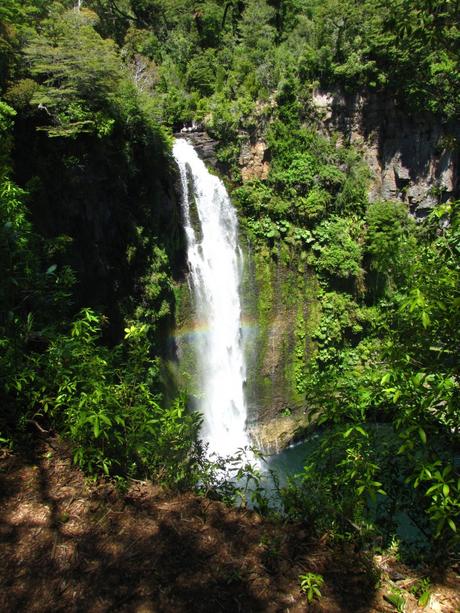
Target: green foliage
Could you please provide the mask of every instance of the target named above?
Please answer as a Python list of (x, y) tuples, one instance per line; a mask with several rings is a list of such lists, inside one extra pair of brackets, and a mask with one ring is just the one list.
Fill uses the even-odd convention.
[(5, 132), (12, 128), (13, 123), (12, 120), (16, 114), (16, 112), (9, 105), (2, 101), (0, 101), (0, 131)]
[(158, 362), (149, 357), (148, 327), (144, 324), (140, 325), (132, 324), (125, 332), (126, 343), (110, 350), (98, 344), (103, 320), (89, 309), (84, 309), (73, 323), (69, 334), (55, 335), (44, 354), (31, 356), (21, 376), (14, 381), (17, 391), (26, 395), (34, 420), (47, 420), (71, 441), (74, 447), (74, 461), (89, 474), (148, 476), (170, 486), (182, 487), (194, 485), (201, 452), (196, 443), (200, 420), (199, 414), (186, 412), (182, 399), (165, 408), (159, 404), (159, 398), (151, 391), (158, 374)]
[(337, 362), (340, 354), (344, 347), (353, 345), (362, 335), (372, 316), (372, 312), (361, 307), (346, 293), (328, 292), (321, 292), (318, 297), (321, 305), (321, 318), (312, 338), (317, 342), (317, 351), (315, 355), (315, 360), (322, 365), (332, 362)]
[(24, 111), (30, 107), (33, 97), (39, 87), (35, 80), (28, 78), (22, 79), (12, 85), (5, 93), (5, 99), (16, 109), (20, 111)]
[[(361, 161), (352, 150), (334, 146), (333, 142), (321, 136), (316, 132), (300, 126), (299, 111), (293, 92), (293, 84), (289, 81), (279, 95), (284, 104), (279, 110), (280, 119), (273, 122), (268, 129), (267, 138), (272, 158), (268, 180), (250, 180), (234, 190), (233, 195), (243, 214), (243, 225), (257, 246), (269, 245), (272, 255), (290, 261), (293, 253), (314, 267), (320, 273), (349, 281), (361, 292), (363, 282), (362, 245), (364, 238), (364, 224), (358, 215), (364, 208), (366, 180), (360, 175)], [(340, 218), (336, 213), (351, 212), (350, 217)]]
[(385, 599), (393, 605), (399, 613), (404, 613), (405, 607), (406, 602), (401, 589), (394, 586), (389, 593), (385, 595)]
[(245, 508), (251, 508), (262, 514), (273, 513), (269, 492), (267, 490), (267, 478), (261, 467), (266, 461), (262, 454), (257, 449), (250, 447), (239, 448), (232, 456), (223, 457), (213, 454), (202, 464), (198, 489), (202, 494), (213, 498), (217, 498), (229, 505)]
[[(171, 486), (183, 487), (195, 485), (200, 470), (201, 450), (196, 441), (200, 422), (199, 414), (189, 413), (180, 399), (165, 407), (155, 390), (159, 379), (158, 360), (151, 358), (150, 331), (148, 325), (133, 322), (125, 329), (125, 343), (110, 349), (99, 342), (105, 319), (86, 308), (73, 322), (67, 334), (55, 318), (63, 315), (73, 279), (71, 272), (64, 267), (44, 264), (46, 253), (56, 252), (56, 245), (47, 245), (32, 229), (24, 202), (26, 194), (9, 180), (4, 178), (0, 192), (0, 251), (4, 265), (0, 296), (2, 316), (0, 320), (0, 345), (2, 349), (0, 361), (2, 406), (1, 430), (16, 437), (18, 428), (24, 432), (29, 422), (44, 423), (66, 436), (74, 445), (74, 461), (90, 474), (131, 475), (149, 476)], [(170, 278), (165, 271), (167, 255), (157, 246), (152, 271), (145, 281), (147, 304), (157, 307), (152, 322), (168, 314), (169, 306), (163, 300)]]
[[(293, 367), (294, 381), (296, 391), (300, 394), (304, 394), (306, 390), (306, 362), (307, 358), (306, 353), (306, 343), (307, 337), (305, 317), (302, 311), (297, 312), (295, 335), (295, 343)], [(290, 413), (289, 409), (286, 409), (288, 416)]]
[[(262, 474), (241, 454), (227, 465), (231, 485), (217, 476), (226, 462), (204, 463), (196, 439), (200, 418), (188, 413), (182, 400), (163, 402), (157, 356), (168, 333), (173, 301), (172, 272), (182, 245), (171, 210), (165, 205), (163, 184), (170, 182), (168, 148), (171, 141), (159, 124), (178, 129), (184, 121), (199, 120), (221, 143), (217, 158), (228, 170), (241, 216), (241, 224), (260, 257), (278, 259), (302, 276), (308, 266), (319, 279), (321, 312), (315, 331), (308, 330), (307, 309), (297, 311), (290, 376), (298, 394), (305, 394), (313, 421), (325, 431), (301, 476), (284, 491), (285, 508), (293, 516), (312, 519), (339, 538), (394, 537), (394, 517), (405, 512), (435, 550), (451, 553), (459, 544), (460, 503), (458, 462), (460, 299), (459, 288), (460, 231), (458, 205), (440, 206), (417, 230), (400, 203), (367, 201), (368, 172), (357, 149), (318, 134), (310, 93), (319, 85), (351, 92), (374, 91), (390, 95), (411, 111), (435, 112), (446, 121), (459, 117), (458, 27), (455, 2), (444, 0), (337, 1), (221, 2), (214, 0), (87, 0), (79, 10), (71, 3), (5, 0), (0, 7), (0, 252), (3, 269), (0, 290), (1, 439), (10, 441), (35, 420), (65, 434), (74, 444), (76, 462), (92, 474), (147, 475), (178, 487), (197, 484), (266, 511)], [(241, 140), (266, 139), (269, 177), (242, 183), (238, 163)], [(107, 333), (106, 317), (86, 307), (102, 270), (111, 289), (93, 299), (103, 311), (113, 306), (119, 336)], [(269, 288), (260, 297), (264, 327), (273, 302)], [(92, 286), (85, 285), (85, 257), (96, 271)], [(108, 227), (116, 228), (113, 249), (100, 238)], [(72, 237), (60, 236), (62, 226), (79, 228)], [(308, 339), (315, 347), (309, 362), (304, 357)], [(60, 213), (76, 215), (65, 226)]]
[(310, 572), (299, 576), (300, 587), (301, 591), (305, 594), (309, 603), (313, 602), (314, 599), (320, 600), (322, 595), (320, 589), (324, 584), (324, 578), (319, 574)]
[[(404, 512), (434, 550), (441, 545), (451, 552), (458, 544), (458, 470), (454, 464), (458, 393), (454, 370), (456, 333), (443, 326), (456, 325), (457, 312), (458, 259), (455, 216), (451, 216), (452, 227), (442, 232), (434, 216), (418, 230), (401, 203), (367, 201), (368, 171), (353, 147), (340, 147), (305, 126), (309, 106), (302, 103), (302, 74), (292, 71), (280, 79), (276, 99), (277, 106), (265, 135), (271, 157), (269, 179), (247, 181), (232, 192), (242, 214), (242, 225), (259, 252), (283, 260), (294, 268), (307, 262), (318, 273), (322, 284), (320, 321), (312, 336), (316, 351), (306, 365), (301, 350), (306, 335), (305, 322), (298, 319), (292, 369), (296, 388), (305, 394), (314, 425), (325, 427), (317, 450), (309, 457), (304, 472), (282, 492), (286, 512), (292, 516), (314, 522), (319, 530), (330, 530), (335, 537), (371, 542), (378, 533), (385, 541), (394, 535), (396, 516)], [(306, 38), (309, 46), (301, 60), (308, 69), (303, 78), (320, 79), (325, 84), (340, 83), (353, 90), (358, 86), (409, 92), (404, 84), (365, 46), (368, 41), (378, 42), (382, 53), (387, 19), (371, 1), (360, 7), (329, 2), (314, 8), (313, 20), (324, 17), (324, 24), (313, 23)], [(240, 117), (226, 134), (227, 142), (235, 142)], [(452, 210), (442, 208), (443, 221)], [(334, 35), (320, 29), (327, 23)], [(244, 82), (251, 96), (252, 84)], [(270, 74), (278, 78), (275, 65)]]
[[(196, 439), (201, 417), (186, 410), (183, 399), (163, 402), (156, 342), (166, 329), (172, 301), (171, 255), (176, 235), (158, 239), (155, 234), (165, 224), (166, 213), (157, 214), (158, 185), (168, 175), (170, 139), (155, 121), (154, 103), (144, 92), (145, 80), (131, 78), (114, 41), (101, 36), (103, 27), (97, 15), (87, 8), (67, 10), (57, 5), (44, 14), (11, 4), (7, 17), (20, 25), (20, 36), (9, 42), (25, 48), (22, 56), (9, 49), (8, 70), (17, 70), (17, 79), (11, 79), (0, 106), (1, 153), (0, 166), (0, 253), (4, 267), (0, 291), (0, 368), (2, 409), (0, 427), (5, 442), (27, 436), (33, 426), (58, 432), (72, 442), (75, 462), (91, 475), (103, 473), (123, 479), (128, 475), (149, 476), (169, 485), (185, 488), (196, 484), (202, 461), (202, 450)], [(122, 56), (131, 67), (140, 62), (141, 75), (152, 68), (141, 63), (156, 52), (153, 42), (131, 33), (131, 52)], [(24, 166), (31, 166), (28, 193), (9, 180), (13, 118), (16, 122), (14, 161), (24, 184)], [(88, 299), (116, 316), (110, 324), (122, 330), (124, 316), (127, 337), (118, 344), (106, 316), (87, 308), (75, 313)], [(91, 263), (92, 288), (111, 281), (110, 305), (103, 290), (96, 299), (88, 295), (88, 275), (83, 263), (94, 251)], [(68, 213), (73, 237), (56, 235), (65, 217)], [(114, 244), (109, 249), (103, 236), (107, 219)], [(147, 166), (154, 179), (139, 182), (139, 175)], [(75, 274), (67, 264), (80, 265), (76, 289)], [(155, 173), (160, 157), (165, 170)], [(23, 149), (25, 139), (33, 155)]]
[[(35, 233), (29, 220), (27, 208), (25, 203), (26, 193), (5, 176), (0, 183), (0, 255), (3, 266), (2, 282), (0, 286), (0, 342), (2, 346), (2, 354), (0, 360), (0, 369), (2, 373), (2, 384), (8, 393), (18, 384), (18, 379), (25, 357), (24, 352), (28, 343), (45, 341), (48, 328), (53, 325), (53, 318), (61, 314), (69, 295), (69, 290), (74, 280), (70, 268), (63, 266), (58, 270), (56, 265), (46, 261), (47, 254), (53, 252), (55, 246), (51, 242), (47, 243)], [(4, 405), (9, 405), (10, 398)]]
[(410, 589), (410, 591), (417, 599), (417, 603), (419, 607), (425, 607), (428, 603), (430, 599), (431, 593), (431, 582), (428, 577), (424, 577), (416, 582)]
[[(287, 199), (292, 200), (298, 209), (298, 222), (305, 223), (317, 220), (319, 216), (334, 211), (342, 213), (361, 212), (366, 201), (366, 174), (363, 169), (360, 159), (353, 150), (336, 147), (333, 142), (315, 132), (299, 126), (298, 110), (294, 104), (283, 122), (275, 121), (270, 127), (267, 138), (273, 156), (269, 179), (270, 184)], [(284, 106), (280, 113), (287, 113)]]
[(222, 92), (232, 103), (247, 97), (266, 100), (276, 91), (282, 122), (288, 123), (294, 112), (304, 112), (305, 92), (318, 81), (324, 86), (342, 87), (348, 91), (375, 90), (396, 94), (402, 104), (407, 103), (409, 109), (429, 110), (449, 118), (458, 115), (459, 70), (456, 50), (458, 35), (454, 3), (442, 0), (433, 3), (422, 0), (415, 2), (393, 0), (388, 7), (375, 0), (367, 0), (363, 3), (328, 1), (271, 3), (253, 1), (220, 3), (215, 0), (202, 0), (198, 3), (187, 0), (126, 0), (120, 6), (109, 0), (95, 0), (89, 4), (98, 12), (101, 22), (100, 29), (128, 47), (159, 65), (161, 92), (154, 92), (164, 122), (176, 126), (200, 112), (201, 102), (192, 94), (199, 92), (207, 109)]
[(376, 273), (373, 290), (377, 293), (381, 291), (378, 285), (383, 276), (383, 286), (389, 288), (397, 284), (402, 284), (410, 274), (410, 263), (415, 250), (414, 223), (403, 204), (396, 202), (376, 202), (369, 206), (366, 215), (367, 230), (366, 239), (366, 250), (370, 257), (370, 269)]
[(320, 272), (346, 279), (353, 278), (358, 282), (362, 282), (363, 272), (361, 263), (362, 257), (362, 249), (360, 243), (362, 239), (363, 224), (356, 218), (341, 218), (333, 216), (318, 225), (314, 233), (315, 242), (312, 248), (316, 258), (316, 267)]
[(347, 423), (329, 427), (327, 435), (322, 437), (311, 454), (302, 474), (295, 478), (291, 478), (290, 483), (282, 492), (285, 509), (291, 517), (313, 522), (319, 533), (326, 530), (339, 539), (353, 539), (370, 540), (374, 535), (370, 526), (371, 516), (368, 504), (369, 499), (375, 502), (377, 495), (385, 496), (386, 492), (382, 488), (383, 484), (379, 479), (379, 470), (378, 457), (375, 451), (375, 435), (359, 417), (359, 412), (358, 408)]
[[(405, 513), (433, 551), (456, 551), (460, 513), (459, 473), (455, 458), (458, 442), (459, 405), (457, 320), (459, 312), (459, 226), (457, 205), (451, 206), (450, 226), (437, 232), (433, 240), (408, 243), (404, 239), (411, 230), (405, 216), (396, 205), (376, 204), (368, 215), (370, 239), (375, 259), (387, 257), (396, 262), (406, 247), (411, 250), (410, 277), (407, 273), (408, 263), (399, 262), (401, 274), (392, 273), (398, 289), (371, 308), (359, 307), (343, 294), (323, 294), (322, 316), (314, 336), (318, 348), (307, 374), (306, 394), (316, 424), (327, 425), (299, 480), (293, 482), (284, 493), (286, 509), (295, 516), (310, 518), (321, 516), (320, 528), (332, 530), (334, 534), (356, 538), (379, 530), (384, 538), (389, 538), (394, 530), (394, 519), (398, 513)], [(385, 250), (387, 236), (395, 247), (395, 255)]]
[(46, 23), (47, 27), (41, 35), (35, 37), (26, 48), (25, 52), (31, 62), (31, 74), (40, 82), (40, 88), (34, 93), (31, 102), (45, 107), (52, 116), (56, 125), (46, 129), (51, 136), (72, 136), (82, 132), (95, 130), (103, 136), (108, 127), (111, 99), (122, 79), (122, 70), (113, 41), (102, 39), (94, 29), (98, 15), (86, 10), (78, 11), (71, 10)]
[(409, 108), (424, 108), (449, 117), (458, 115), (459, 107), (453, 100), (458, 99), (459, 78), (458, 57), (454, 47), (458, 41), (458, 26), (455, 21), (455, 6), (445, 0), (434, 2), (419, 0), (415, 2), (395, 0), (385, 5), (373, 0), (360, 3), (329, 1), (316, 4), (314, 22), (313, 46), (309, 47), (308, 64), (309, 74), (319, 74), (324, 83), (339, 83), (351, 89), (368, 87), (380, 90), (384, 88), (398, 93), (401, 101), (409, 104)]
[(270, 23), (273, 17), (273, 8), (264, 0), (247, 0), (238, 25), (238, 40), (239, 44), (235, 51), (235, 70), (246, 91), (256, 97), (261, 87), (267, 92), (274, 85), (273, 78), (273, 59), (271, 55), (275, 40), (275, 30)]
[(166, 251), (158, 245), (154, 245), (146, 274), (139, 281), (143, 288), (142, 295), (142, 302), (136, 305), (135, 312), (135, 317), (139, 320), (148, 321), (150, 325), (154, 325), (171, 315), (171, 305), (173, 290), (171, 269), (169, 260)]
[[(331, 0), (307, 2), (287, 1), (273, 3), (250, 0), (222, 3), (215, 0), (124, 0), (122, 4), (106, 0), (94, 0), (88, 4), (97, 11), (101, 21), (99, 29), (142, 57), (154, 60), (161, 74), (158, 90), (154, 94), (159, 106), (160, 115), (167, 124), (178, 126), (201, 113), (201, 105), (215, 107), (215, 100), (223, 93), (232, 104), (249, 96), (251, 100), (267, 100), (276, 91), (280, 118), (286, 124), (296, 112), (305, 113), (306, 93), (316, 84), (357, 92), (366, 89), (395, 95), (410, 110), (427, 110), (449, 118), (458, 117), (459, 109), (457, 102), (460, 84), (458, 61), (458, 29), (455, 4), (447, 0), (427, 1), (392, 0), (388, 6), (374, 0), (360, 2)], [(196, 91), (207, 100), (197, 100)], [(212, 122), (219, 117), (215, 112)]]
[(215, 55), (214, 50), (210, 49), (192, 59), (188, 66), (186, 75), (187, 83), (191, 90), (199, 92), (203, 97), (211, 94), (213, 90), (216, 77), (215, 72)]
[(9, 167), (9, 159), (12, 142), (11, 131), (16, 113), (14, 109), (0, 99), (0, 177), (0, 181), (3, 181)]

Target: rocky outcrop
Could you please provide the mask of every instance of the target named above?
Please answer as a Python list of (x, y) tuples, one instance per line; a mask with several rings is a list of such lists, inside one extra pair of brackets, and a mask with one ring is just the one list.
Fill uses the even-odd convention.
[(306, 419), (303, 410), (291, 415), (279, 415), (274, 418), (267, 421), (262, 421), (253, 424), (248, 427), (248, 432), (256, 447), (264, 453), (270, 454), (279, 452), (303, 437), (306, 430)]
[[(268, 176), (270, 166), (269, 161), (270, 157), (268, 146), (263, 139), (258, 133), (250, 136), (247, 132), (240, 132), (240, 139), (242, 143), (240, 154), (238, 161), (241, 168), (241, 172), (243, 181), (254, 179), (265, 180)], [(207, 132), (200, 130), (195, 131), (191, 130), (174, 134), (176, 138), (184, 138), (192, 144), (200, 157), (205, 163), (225, 175), (228, 169), (223, 165), (219, 163), (216, 153), (218, 142), (211, 137)]]
[[(315, 90), (312, 99), (313, 112), (319, 131), (339, 136), (339, 142), (354, 145), (361, 150), (371, 174), (369, 189), (369, 200), (399, 200), (407, 203), (411, 212), (417, 217), (424, 217), (430, 209), (438, 203), (458, 198), (460, 194), (458, 179), (460, 164), (460, 127), (453, 123), (442, 123), (440, 119), (427, 114), (409, 114), (400, 108), (392, 98), (379, 95), (346, 95), (340, 92), (330, 92)], [(260, 126), (250, 135), (246, 133), (242, 135), (239, 162), (243, 181), (254, 179), (266, 179), (270, 169), (270, 152), (263, 136), (267, 123), (264, 117), (264, 127)]]
[(192, 131), (190, 132), (174, 134), (178, 138), (184, 138), (192, 144), (200, 157), (207, 164), (214, 168), (218, 168), (218, 163), (216, 153), (216, 148), (217, 142), (211, 138), (207, 132), (203, 131)]
[(258, 179), (263, 180), (267, 178), (269, 173), (270, 167), (268, 153), (268, 146), (262, 139), (253, 143), (249, 141), (244, 142), (241, 148), (239, 159), (239, 164), (241, 168), (241, 173), (243, 181), (247, 181), (253, 179)]
[(407, 115), (391, 98), (374, 95), (345, 95), (339, 92), (326, 92), (316, 91), (313, 95), (313, 105), (316, 110), (320, 128), (330, 133), (338, 133), (342, 142), (351, 143), (361, 149), (371, 172), (369, 195), (371, 200), (401, 200), (408, 204), (412, 213), (422, 218), (435, 204), (456, 198), (459, 194), (458, 175), (460, 163), (459, 157), (460, 127), (452, 123), (444, 125), (440, 120), (426, 114)]

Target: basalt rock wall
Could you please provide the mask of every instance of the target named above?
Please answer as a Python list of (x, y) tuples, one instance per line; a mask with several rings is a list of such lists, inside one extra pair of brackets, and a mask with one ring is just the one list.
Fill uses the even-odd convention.
[(328, 133), (338, 133), (341, 140), (355, 145), (361, 150), (371, 172), (369, 191), (370, 200), (399, 200), (407, 203), (411, 213), (418, 217), (424, 217), (436, 204), (460, 197), (458, 179), (460, 161), (460, 126), (454, 122), (444, 123), (439, 119), (427, 114), (411, 114), (406, 110), (401, 109), (391, 97), (372, 95), (345, 95), (339, 92), (325, 92), (317, 91), (313, 94), (312, 103), (317, 115), (319, 128)]

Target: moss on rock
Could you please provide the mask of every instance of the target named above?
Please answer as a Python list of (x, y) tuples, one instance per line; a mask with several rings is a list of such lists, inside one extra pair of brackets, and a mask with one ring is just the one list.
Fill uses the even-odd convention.
[(306, 266), (299, 266), (294, 258), (275, 259), (262, 250), (253, 250), (249, 242), (242, 240), (245, 257), (245, 269), (242, 287), (244, 318), (250, 325), (246, 338), (248, 423), (250, 430), (259, 433), (255, 437), (265, 450), (285, 446), (293, 439), (307, 408), (304, 395), (304, 383), (313, 346), (312, 333), (318, 321), (319, 307), (317, 300), (317, 279)]

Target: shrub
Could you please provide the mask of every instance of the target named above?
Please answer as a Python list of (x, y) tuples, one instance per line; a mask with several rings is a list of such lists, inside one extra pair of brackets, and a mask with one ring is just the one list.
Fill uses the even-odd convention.
[(320, 224), (314, 231), (316, 242), (313, 246), (316, 258), (315, 267), (322, 273), (326, 273), (344, 279), (350, 279), (361, 280), (363, 275), (362, 264), (362, 248), (360, 243), (363, 231), (363, 223), (356, 218), (347, 218), (331, 217)]

